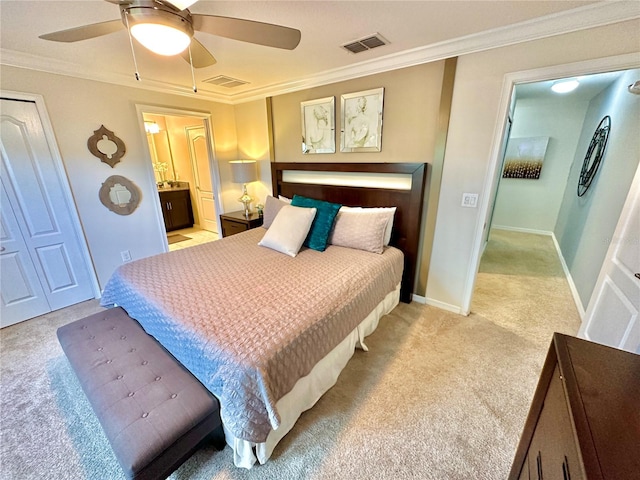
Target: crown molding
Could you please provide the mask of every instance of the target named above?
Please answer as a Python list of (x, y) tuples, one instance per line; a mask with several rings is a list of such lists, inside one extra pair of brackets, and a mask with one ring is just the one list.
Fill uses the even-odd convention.
[(224, 94), (202, 91), (194, 93), (190, 87), (149, 80), (136, 81), (133, 77), (109, 72), (89, 73), (72, 63), (0, 48), (0, 64), (57, 74), (164, 93), (202, 99), (228, 104), (238, 104), (319, 86), (454, 57), (530, 41), (640, 18), (640, 2), (616, 0), (598, 3), (487, 31), (397, 53), (293, 80), (233, 94)]
[(227, 95), (208, 92), (202, 92), (194, 93), (191, 87), (152, 80), (143, 78), (139, 81), (132, 76), (109, 72), (88, 72), (83, 70), (81, 66), (73, 63), (0, 48), (0, 65), (10, 66), (94, 81), (134, 88), (139, 88), (156, 92), (209, 100), (221, 103), (232, 104), (231, 99)]

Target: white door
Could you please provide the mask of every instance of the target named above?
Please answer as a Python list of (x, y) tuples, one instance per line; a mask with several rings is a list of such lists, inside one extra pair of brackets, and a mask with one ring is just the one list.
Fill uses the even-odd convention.
[(639, 167), (623, 209), (592, 296), (588, 306), (579, 336), (604, 344), (640, 354), (640, 320), (638, 316), (640, 308), (640, 167)]
[(2, 315), (0, 320), (4, 326), (21, 321), (23, 317), (30, 318), (49, 312), (50, 308), (38, 277), (34, 264), (31, 259), (25, 242), (20, 231), (17, 220), (4, 187), (4, 182), (0, 182), (1, 191), (0, 206), (0, 292), (2, 299)]
[(1, 99), (0, 138), (2, 190), (2, 235), (0, 249), (4, 248), (1, 259), (2, 297), (0, 316), (0, 326), (4, 327), (43, 313), (42, 306), (46, 303), (48, 311), (59, 309), (94, 297), (92, 276), (84, 254), (65, 193), (65, 188), (45, 133), (35, 102)]
[(188, 142), (195, 182), (196, 190), (196, 198), (200, 220), (200, 227), (206, 230), (218, 233), (217, 218), (209, 158), (209, 151), (204, 127), (187, 127)]

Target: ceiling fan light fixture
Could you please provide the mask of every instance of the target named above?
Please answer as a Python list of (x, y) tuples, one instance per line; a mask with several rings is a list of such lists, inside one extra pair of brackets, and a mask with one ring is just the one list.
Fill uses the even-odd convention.
[(131, 34), (136, 40), (146, 48), (157, 54), (165, 56), (171, 56), (176, 55), (184, 51), (189, 45), (191, 41), (191, 37), (183, 31), (170, 26), (153, 23), (137, 23), (131, 26)]

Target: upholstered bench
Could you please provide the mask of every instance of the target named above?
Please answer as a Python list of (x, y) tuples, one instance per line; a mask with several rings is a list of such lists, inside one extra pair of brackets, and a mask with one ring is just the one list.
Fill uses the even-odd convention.
[(224, 448), (224, 438), (217, 399), (167, 351), (121, 308), (113, 308), (60, 327), (57, 332), (58, 339), (96, 414), (127, 478), (136, 479), (164, 479), (183, 463), (204, 441), (212, 441), (217, 449)]

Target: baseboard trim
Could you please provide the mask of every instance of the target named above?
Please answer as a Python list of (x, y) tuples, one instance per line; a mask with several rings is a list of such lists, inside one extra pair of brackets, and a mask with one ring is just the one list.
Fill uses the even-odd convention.
[(423, 296), (415, 294), (412, 294), (412, 301), (423, 304), (426, 304), (426, 298)]
[(576, 307), (581, 320), (584, 321), (585, 315), (585, 310), (569, 269), (566, 263), (564, 258), (559, 244), (553, 232), (551, 232), (551, 236), (564, 272), (567, 281)]
[(551, 231), (532, 229), (528, 228), (516, 227), (497, 225), (491, 225), (491, 229), (503, 230), (524, 233), (535, 234), (549, 236), (553, 236), (553, 232)]
[(425, 297), (420, 297), (424, 299), (424, 304), (448, 311), (456, 314), (468, 316), (468, 311), (467, 313), (463, 313), (461, 308), (457, 306), (436, 300), (431, 298)]

